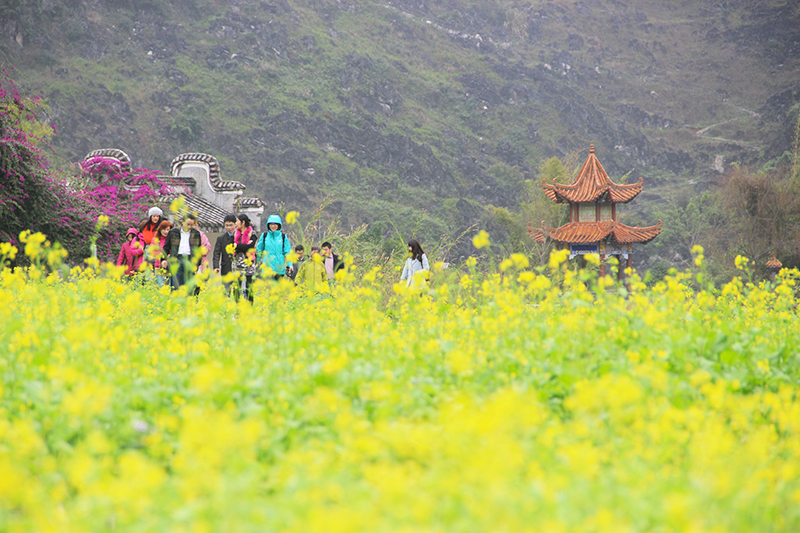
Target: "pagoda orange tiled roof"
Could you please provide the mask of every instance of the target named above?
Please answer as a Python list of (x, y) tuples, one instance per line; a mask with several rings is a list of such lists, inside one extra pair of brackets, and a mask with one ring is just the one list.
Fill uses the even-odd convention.
[(767, 261), (766, 266), (767, 268), (780, 270), (781, 269), (783, 265), (782, 264), (777, 258), (774, 257)]
[(602, 199), (616, 203), (626, 203), (632, 200), (642, 191), (644, 179), (640, 178), (636, 184), (617, 184), (612, 181), (595, 155), (593, 144), (591, 142), (589, 154), (577, 178), (569, 185), (554, 183), (550, 184), (542, 182), (545, 194), (552, 200), (559, 203), (566, 202), (594, 202)]
[(579, 244), (595, 243), (610, 238), (610, 241), (621, 244), (648, 243), (662, 232), (662, 222), (660, 221), (655, 225), (647, 227), (631, 227), (616, 221), (602, 221), (600, 222), (572, 222), (557, 228), (546, 227), (542, 223), (542, 228), (534, 228), (530, 235), (538, 242), (543, 243), (549, 238), (557, 242)]

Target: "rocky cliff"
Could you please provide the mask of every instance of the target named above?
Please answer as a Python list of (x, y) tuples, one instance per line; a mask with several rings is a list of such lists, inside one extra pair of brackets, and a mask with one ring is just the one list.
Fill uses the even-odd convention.
[(647, 221), (650, 207), (680, 191), (705, 189), (732, 163), (759, 164), (788, 150), (792, 142), (791, 111), (798, 101), (797, 81), (800, 63), (800, 8), (795, 2), (687, 1), (625, 3), (614, 0), (595, 0), (516, 3), (504, 0), (446, 0), (441, 2), (344, 0), (271, 1), (145, 0), (0, 0), (0, 54), (25, 90), (46, 96), (58, 131), (53, 143), (63, 160), (77, 160), (94, 148), (119, 147), (130, 153), (136, 165), (165, 169), (172, 156), (185, 151), (206, 151), (220, 158), (224, 177), (241, 181), (271, 204), (304, 209), (331, 195), (340, 200), (334, 205), (348, 223), (370, 222), (392, 214), (404, 229), (425, 211), (429, 235), (458, 231), (481, 215), (483, 204), (516, 208), (526, 179), (534, 179), (542, 162), (553, 155), (568, 159), (594, 142), (599, 157), (613, 178), (644, 176), (648, 193), (630, 211), (628, 222)]

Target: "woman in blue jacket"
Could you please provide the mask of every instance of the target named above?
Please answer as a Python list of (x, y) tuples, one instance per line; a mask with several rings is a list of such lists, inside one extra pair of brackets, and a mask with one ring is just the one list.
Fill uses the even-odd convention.
[(260, 271), (264, 274), (273, 277), (277, 280), (285, 276), (287, 266), (292, 266), (291, 262), (286, 262), (286, 257), (292, 250), (291, 244), (287, 236), (281, 231), (282, 227), (282, 222), (279, 215), (271, 215), (267, 220), (267, 231), (263, 232), (256, 245), (256, 250)]

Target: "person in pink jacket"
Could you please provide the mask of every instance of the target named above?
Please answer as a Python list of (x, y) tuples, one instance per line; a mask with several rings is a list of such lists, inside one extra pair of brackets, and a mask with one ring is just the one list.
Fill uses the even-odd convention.
[(208, 270), (208, 257), (209, 253), (212, 249), (209, 238), (204, 231), (197, 229), (200, 231), (201, 237), (201, 245), (205, 250), (202, 256), (202, 258), (198, 267), (198, 273), (204, 272)]
[(126, 266), (125, 274), (129, 276), (136, 274), (143, 258), (144, 249), (136, 229), (131, 227), (127, 232), (126, 237), (126, 241), (123, 245), (120, 254), (116, 263), (117, 266)]

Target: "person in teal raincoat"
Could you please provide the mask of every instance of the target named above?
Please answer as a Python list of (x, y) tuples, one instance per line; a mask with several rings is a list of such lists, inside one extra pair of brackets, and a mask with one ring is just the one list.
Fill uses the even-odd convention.
[(292, 266), (292, 262), (287, 262), (286, 257), (292, 250), (291, 244), (287, 236), (281, 231), (282, 227), (281, 217), (278, 215), (271, 215), (267, 220), (267, 231), (263, 232), (256, 245), (256, 253), (260, 270), (264, 274), (270, 275), (277, 280), (286, 275), (286, 266)]

